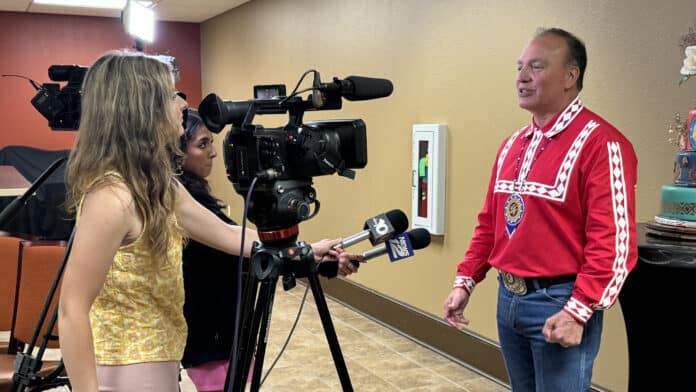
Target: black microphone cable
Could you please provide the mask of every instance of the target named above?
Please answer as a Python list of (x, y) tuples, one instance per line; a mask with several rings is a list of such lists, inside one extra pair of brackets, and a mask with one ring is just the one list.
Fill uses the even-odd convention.
[[(276, 357), (261, 380), (259, 386), (262, 386), (267, 377), (268, 377), (275, 366), (286, 349), (293, 335), (302, 313), (303, 308), (306, 301), (307, 296), (310, 286), (307, 284), (299, 307), (298, 312), (292, 326), (284, 343)], [(325, 256), (322, 256), (322, 259), (318, 262), (320, 263), (324, 261)]]
[(279, 105), (283, 104), (288, 100), (304, 92), (311, 91), (312, 91), (316, 88), (314, 86), (298, 91), (298, 89), (300, 85), (306, 76), (311, 73), (318, 74), (318, 71), (314, 70), (315, 69), (311, 69), (306, 71), (305, 71), (298, 81), (291, 93), (286, 97), (279, 101)]
[(242, 304), (242, 281), (244, 257), (244, 251), (246, 227), (247, 222), (248, 210), (250, 203), (250, 199), (258, 177), (254, 177), (251, 183), (245, 199), (242, 221), (242, 229), (240, 249), (237, 278), (237, 291), (234, 328), (232, 349), (234, 353), (230, 367), (236, 371), (237, 367), (238, 357), (239, 333), (241, 320)]
[(30, 83), (37, 91), (41, 89), (41, 85), (35, 81), (27, 77), (22, 75), (12, 74), (3, 74), (2, 77), (16, 77), (28, 80)]

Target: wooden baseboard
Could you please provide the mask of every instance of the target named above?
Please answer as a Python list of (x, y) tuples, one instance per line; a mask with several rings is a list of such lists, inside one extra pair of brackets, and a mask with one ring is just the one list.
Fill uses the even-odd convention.
[[(344, 279), (321, 279), (321, 285), (325, 294), (339, 302), (365, 315), (407, 337), (444, 355), (456, 362), (500, 384), (509, 388), (507, 375), (501, 350), (499, 344), (484, 337), (469, 331), (458, 331), (450, 326), (443, 320), (354, 282)], [(605, 391), (602, 387), (594, 385), (591, 390), (597, 392)]]

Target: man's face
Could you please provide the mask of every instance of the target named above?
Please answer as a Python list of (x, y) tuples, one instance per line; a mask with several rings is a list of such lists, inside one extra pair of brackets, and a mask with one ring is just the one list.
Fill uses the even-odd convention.
[(535, 37), (523, 51), (518, 61), (518, 73), (516, 82), (519, 105), (536, 116), (541, 116), (558, 112), (566, 105), (565, 98), (566, 93), (569, 89), (574, 88), (577, 72), (570, 72), (578, 70), (576, 66), (567, 64), (568, 54), (568, 46), (563, 38), (551, 34)]

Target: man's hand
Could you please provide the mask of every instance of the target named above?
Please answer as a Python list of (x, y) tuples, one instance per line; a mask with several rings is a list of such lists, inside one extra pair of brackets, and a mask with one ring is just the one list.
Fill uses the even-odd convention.
[(542, 332), (547, 342), (552, 343), (559, 343), (561, 346), (566, 347), (576, 346), (581, 343), (584, 326), (563, 310), (562, 310), (547, 319), (544, 325)]
[(454, 288), (447, 298), (444, 304), (444, 316), (446, 321), (452, 326), (458, 329), (463, 329), (463, 326), (469, 324), (469, 320), (464, 317), (463, 312), (468, 303), (470, 297), (467, 291), (461, 288)]

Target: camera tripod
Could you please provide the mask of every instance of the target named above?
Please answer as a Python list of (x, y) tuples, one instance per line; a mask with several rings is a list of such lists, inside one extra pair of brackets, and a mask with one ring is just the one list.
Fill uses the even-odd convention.
[(320, 282), (318, 278), (317, 267), (310, 244), (296, 241), (298, 230), (296, 225), (289, 230), (289, 237), (278, 240), (263, 242), (264, 232), (258, 232), (263, 241), (255, 243), (250, 260), (250, 269), (243, 297), (239, 345), (232, 349), (225, 391), (245, 391), (247, 377), (252, 360), (255, 361), (251, 384), (251, 392), (259, 390), (276, 286), (278, 278), (282, 276), (284, 289), (289, 290), (295, 286), (297, 277), (306, 277), (311, 288), (322, 324), (343, 391), (353, 391), (350, 379)]

